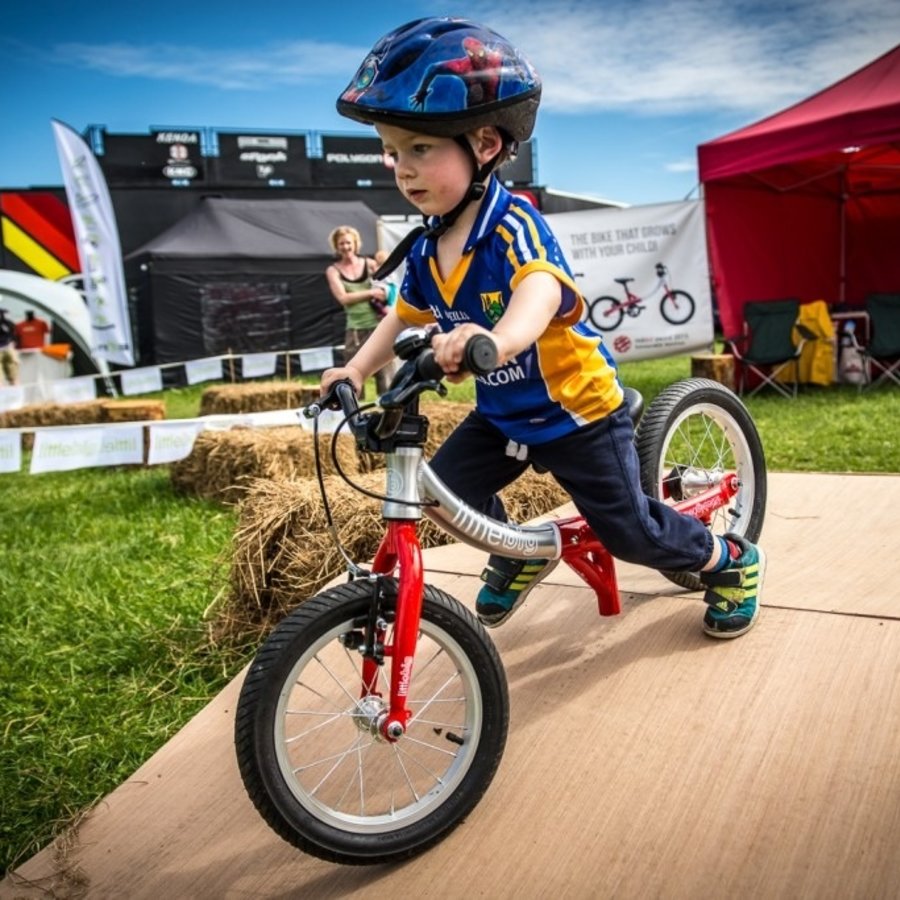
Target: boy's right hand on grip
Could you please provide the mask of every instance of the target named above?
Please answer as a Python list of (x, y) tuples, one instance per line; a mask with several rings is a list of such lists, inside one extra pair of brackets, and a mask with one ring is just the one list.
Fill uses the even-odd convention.
[(496, 368), (498, 356), (496, 345), (488, 333), (477, 333), (469, 336), (464, 345), (458, 370), (453, 373), (445, 373), (434, 354), (423, 354), (417, 364), (417, 369), (422, 379), (438, 381), (444, 378), (454, 381), (462, 380), (467, 374), (480, 375), (488, 374)]

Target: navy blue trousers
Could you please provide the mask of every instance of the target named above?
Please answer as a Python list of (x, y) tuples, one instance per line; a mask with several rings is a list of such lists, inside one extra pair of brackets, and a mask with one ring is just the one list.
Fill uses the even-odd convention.
[(561, 438), (529, 447), (527, 460), (519, 460), (506, 454), (508, 439), (475, 410), (454, 431), (431, 460), (432, 469), (448, 487), (470, 505), (503, 522), (507, 517), (497, 492), (517, 478), (532, 461), (546, 469), (570, 496), (576, 507), (611, 554), (621, 560), (653, 568), (680, 571), (696, 571), (709, 561), (713, 551), (713, 537), (706, 527), (694, 517), (683, 515), (665, 504), (646, 496), (640, 485), (639, 463), (631, 420), (625, 404), (609, 416)]

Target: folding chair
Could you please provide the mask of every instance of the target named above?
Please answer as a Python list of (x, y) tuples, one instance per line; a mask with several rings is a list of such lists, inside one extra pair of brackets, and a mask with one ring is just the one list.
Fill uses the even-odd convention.
[(888, 380), (900, 385), (900, 294), (887, 294), (878, 293), (867, 296), (865, 307), (869, 317), (869, 343), (865, 346), (859, 345), (853, 335), (854, 344), (862, 355), (865, 380), (860, 386), (860, 391), (865, 387), (873, 387)]
[[(790, 298), (781, 300), (748, 302), (744, 307), (744, 336), (739, 342), (732, 342), (732, 351), (739, 362), (738, 393), (744, 394), (748, 372), (759, 378), (759, 383), (748, 393), (750, 397), (768, 385), (787, 398), (797, 398), (799, 376), (797, 362), (806, 341), (815, 337), (807, 327), (797, 324), (800, 305), (799, 299)], [(794, 344), (795, 328), (800, 335), (800, 343)], [(778, 381), (779, 377), (785, 378), (785, 382)]]

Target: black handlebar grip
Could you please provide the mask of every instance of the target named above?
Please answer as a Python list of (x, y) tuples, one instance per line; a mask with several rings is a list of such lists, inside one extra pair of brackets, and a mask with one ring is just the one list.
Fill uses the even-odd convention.
[(466, 370), (476, 375), (484, 375), (493, 371), (497, 365), (497, 348), (492, 338), (485, 334), (475, 334), (465, 344), (463, 364)]
[[(468, 339), (464, 348), (461, 370), (470, 372), (475, 375), (484, 375), (494, 370), (497, 364), (497, 353), (496, 346), (491, 337), (485, 334), (476, 334)], [(436, 362), (432, 351), (426, 349), (417, 360), (416, 367), (419, 376), (424, 380), (440, 381), (445, 374)]]

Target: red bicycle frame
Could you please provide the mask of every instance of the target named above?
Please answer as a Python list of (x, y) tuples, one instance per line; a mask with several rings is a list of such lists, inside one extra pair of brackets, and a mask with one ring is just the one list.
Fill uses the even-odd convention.
[[(383, 645), (384, 656), (391, 659), (389, 710), (380, 725), (381, 736), (393, 743), (404, 734), (411, 714), (405, 703), (413, 670), (424, 591), (424, 568), (417, 521), (387, 519), (386, 530), (373, 561), (373, 574), (389, 575), (399, 568), (399, 583), (392, 643), (385, 643), (386, 629), (378, 625), (375, 639)], [(617, 615), (622, 611), (613, 558), (581, 516), (575, 516), (555, 521), (561, 540), (561, 557), (596, 593), (600, 616)], [(696, 517), (708, 525), (714, 512), (728, 503), (738, 493), (739, 481), (736, 475), (730, 474), (714, 487), (673, 505), (681, 512)], [(363, 659), (361, 696), (375, 695), (380, 666), (370, 652)]]

